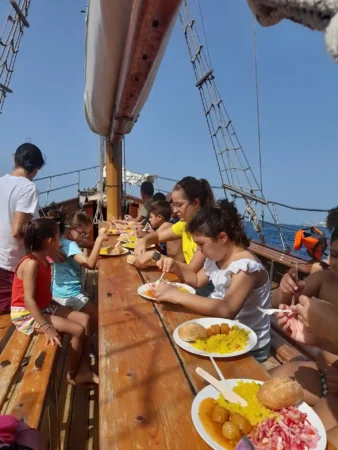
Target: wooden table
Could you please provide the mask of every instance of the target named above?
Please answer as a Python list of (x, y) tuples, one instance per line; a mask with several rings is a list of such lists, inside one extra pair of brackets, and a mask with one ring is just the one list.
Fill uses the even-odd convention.
[[(173, 305), (166, 306), (147, 301), (138, 296), (137, 288), (145, 282), (158, 280), (159, 272), (154, 268), (139, 272), (126, 262), (126, 257), (112, 257), (99, 260), (99, 368), (100, 378), (99, 397), (100, 417), (99, 422), (100, 450), (146, 450), (151, 449), (186, 450), (187, 448), (197, 450), (210, 448), (198, 435), (192, 423), (190, 413), (193, 398), (206, 384), (195, 372), (195, 368), (200, 366), (217, 376), (209, 359), (191, 354), (177, 347), (173, 340), (172, 335), (176, 326), (198, 316)], [(250, 378), (265, 381), (269, 376), (251, 355), (241, 357), (225, 359), (217, 361), (226, 378)]]

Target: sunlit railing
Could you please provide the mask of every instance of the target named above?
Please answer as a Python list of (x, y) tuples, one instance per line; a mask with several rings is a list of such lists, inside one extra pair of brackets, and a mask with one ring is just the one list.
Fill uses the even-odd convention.
[[(90, 167), (72, 171), (48, 176), (35, 179), (36, 182), (48, 180), (48, 188), (40, 192), (40, 196), (45, 195), (45, 206), (47, 206), (49, 201), (49, 193), (72, 187), (76, 187), (76, 196), (78, 196), (80, 192), (81, 182), (81, 173), (88, 171), (93, 171), (95, 175), (96, 183), (97, 185), (98, 181), (98, 177), (97, 170), (100, 166), (94, 166)], [(55, 187), (52, 187), (53, 180), (57, 178), (69, 176), (69, 175), (73, 175), (77, 178), (75, 182)]]

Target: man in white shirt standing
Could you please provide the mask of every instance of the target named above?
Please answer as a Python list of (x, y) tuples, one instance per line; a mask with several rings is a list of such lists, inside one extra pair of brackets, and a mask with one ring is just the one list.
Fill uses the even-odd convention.
[(14, 162), (15, 166), (13, 172), (0, 178), (0, 314), (10, 311), (12, 285), (15, 268), (24, 254), (24, 249), (23, 244), (20, 238), (20, 228), (34, 216), (38, 217), (39, 201), (39, 193), (37, 187), (32, 181), (40, 169), (44, 164), (44, 158), (39, 148), (30, 143), (23, 143), (16, 151), (14, 158)]

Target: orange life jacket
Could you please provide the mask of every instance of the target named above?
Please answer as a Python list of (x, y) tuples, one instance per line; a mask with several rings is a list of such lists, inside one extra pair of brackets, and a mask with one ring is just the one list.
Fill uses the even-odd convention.
[(322, 231), (315, 227), (311, 227), (309, 228), (305, 228), (297, 231), (295, 235), (294, 244), (294, 250), (300, 250), (304, 244), (305, 248), (306, 247), (308, 255), (313, 259), (319, 262), (322, 258), (328, 245), (327, 239), (326, 238)]

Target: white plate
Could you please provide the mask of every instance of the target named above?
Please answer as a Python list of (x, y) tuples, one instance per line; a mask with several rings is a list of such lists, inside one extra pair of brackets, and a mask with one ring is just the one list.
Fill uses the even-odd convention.
[[(237, 356), (242, 355), (252, 350), (256, 346), (257, 342), (257, 337), (254, 331), (245, 325), (236, 320), (235, 321), (227, 319), (219, 318), (198, 318), (184, 323), (180, 325), (174, 330), (173, 337), (177, 345), (189, 352), (197, 355), (218, 358), (228, 358)], [(206, 328), (208, 328), (212, 325), (225, 323), (232, 327), (236, 325), (240, 328), (250, 332), (249, 337), (247, 345), (244, 349), (229, 354), (209, 353), (198, 349), (192, 346), (189, 342), (183, 341), (180, 337), (178, 333), (179, 328), (184, 325), (191, 322), (198, 323), (202, 325)]]
[[(135, 242), (131, 243), (126, 242), (122, 242), (122, 247), (127, 249), (130, 250), (134, 251), (135, 249), (136, 242), (135, 244)], [(150, 249), (155, 248), (155, 244), (151, 244), (153, 245), (147, 246), (147, 249)], [(132, 245), (130, 248), (129, 245)]]
[[(208, 385), (198, 393), (193, 402), (191, 412), (192, 420), (197, 431), (204, 441), (214, 450), (224, 450), (224, 447), (213, 440), (205, 430), (200, 420), (198, 412), (200, 404), (204, 399), (209, 398), (217, 399), (220, 394), (213, 386)], [(309, 405), (303, 402), (297, 407), (300, 411), (307, 414), (307, 417), (312, 426), (316, 429), (321, 438), (314, 450), (326, 450), (327, 441), (326, 432), (322, 422), (318, 416)], [(263, 384), (262, 382), (248, 379), (226, 379), (232, 388), (240, 381), (249, 382), (255, 382), (259, 384)]]
[[(155, 299), (144, 294), (144, 292), (148, 290), (156, 284), (154, 283), (150, 283), (142, 285), (138, 288), (137, 293), (142, 297), (146, 299), (154, 301)], [(189, 291), (189, 293), (194, 294), (196, 293), (195, 289), (185, 284), (180, 283), (176, 283), (172, 282), (174, 283), (167, 283), (177, 287), (183, 287)]]
[(125, 248), (122, 248), (122, 253), (118, 254), (114, 255), (116, 254), (102, 254), (101, 252), (102, 248), (100, 251), (100, 254), (98, 255), (105, 257), (117, 257), (125, 255), (130, 252), (129, 251), (129, 250)]

